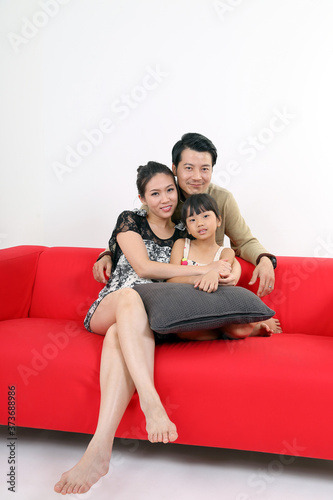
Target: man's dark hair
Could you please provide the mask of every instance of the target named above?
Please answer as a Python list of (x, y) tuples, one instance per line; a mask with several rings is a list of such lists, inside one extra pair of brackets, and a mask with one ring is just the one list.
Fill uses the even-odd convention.
[(212, 160), (212, 166), (214, 166), (216, 162), (217, 158), (217, 150), (213, 143), (209, 139), (202, 135), (197, 133), (188, 133), (183, 135), (181, 139), (175, 144), (172, 150), (172, 162), (175, 166), (177, 168), (180, 161), (182, 152), (186, 149), (190, 149), (199, 152), (207, 152), (211, 154)]
[(216, 201), (213, 197), (206, 193), (202, 193), (198, 194), (194, 194), (187, 198), (182, 207), (181, 219), (186, 225), (186, 219), (194, 214), (194, 213), (198, 215), (203, 212), (209, 211), (213, 211), (218, 219), (221, 217)]

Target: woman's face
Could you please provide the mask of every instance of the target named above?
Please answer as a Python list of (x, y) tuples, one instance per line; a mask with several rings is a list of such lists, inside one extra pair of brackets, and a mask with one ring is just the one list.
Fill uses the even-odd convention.
[(177, 207), (178, 201), (178, 195), (176, 187), (172, 177), (169, 175), (162, 173), (158, 173), (148, 182), (146, 186), (144, 198), (139, 196), (140, 200), (149, 207), (149, 212), (163, 219), (170, 218)]

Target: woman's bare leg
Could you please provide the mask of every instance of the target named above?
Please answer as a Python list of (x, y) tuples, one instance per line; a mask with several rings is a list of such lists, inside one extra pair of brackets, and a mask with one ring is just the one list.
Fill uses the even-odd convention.
[(92, 330), (97, 333), (104, 334), (106, 324), (111, 321), (116, 322), (118, 335), (125, 362), (137, 390), (142, 410), (146, 418), (146, 427), (150, 442), (168, 442), (175, 441), (178, 436), (175, 425), (170, 420), (162, 404), (154, 385), (154, 371), (155, 341), (153, 333), (149, 325), (146, 311), (141, 298), (137, 292), (130, 288), (124, 288), (105, 297), (101, 302), (93, 316), (90, 325)]
[(121, 350), (116, 329), (116, 325), (112, 325), (108, 330), (105, 336), (102, 352), (100, 374), (101, 399), (98, 423), (95, 433), (85, 453), (79, 462), (70, 470), (62, 475), (61, 479), (55, 486), (55, 491), (62, 494), (79, 493), (84, 493), (104, 475), (108, 472), (115, 432), (131, 398), (135, 390), (133, 381), (127, 369)]
[(147, 314), (140, 296), (132, 289), (126, 289), (122, 295), (121, 306), (117, 308), (116, 316), (118, 336), (124, 358), (138, 393), (141, 408), (146, 418), (146, 427), (148, 435), (148, 439), (152, 442), (171, 442), (176, 440), (178, 436), (175, 424), (171, 422), (163, 406), (154, 384), (154, 373), (155, 339), (148, 322)]
[(96, 311), (91, 322), (91, 327), (97, 334), (104, 334), (106, 325), (112, 321), (118, 321), (108, 329), (103, 345), (101, 365), (101, 403), (98, 423), (96, 431), (83, 457), (74, 468), (63, 474), (60, 480), (55, 486), (55, 491), (63, 494), (70, 493), (84, 493), (103, 475), (107, 474), (114, 437), (117, 428), (136, 387), (138, 392), (141, 406), (146, 418), (148, 437), (151, 442), (167, 442), (176, 440), (178, 436), (175, 425), (170, 421), (154, 386), (154, 367), (155, 339), (149, 326), (145, 308), (139, 295), (133, 289), (124, 289), (114, 293), (113, 301), (109, 295), (107, 302), (104, 298)]

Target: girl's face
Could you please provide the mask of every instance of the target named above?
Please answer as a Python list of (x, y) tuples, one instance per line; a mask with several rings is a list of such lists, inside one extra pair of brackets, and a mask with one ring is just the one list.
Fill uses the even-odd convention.
[(169, 175), (162, 173), (158, 173), (147, 183), (144, 198), (139, 196), (140, 200), (149, 207), (149, 212), (162, 219), (170, 218), (177, 207), (178, 201), (178, 193), (173, 178)]
[(216, 229), (221, 225), (221, 219), (217, 218), (216, 214), (212, 211), (204, 211), (198, 214), (194, 213), (186, 218), (186, 226), (189, 233), (196, 239), (207, 239), (208, 237), (215, 236)]

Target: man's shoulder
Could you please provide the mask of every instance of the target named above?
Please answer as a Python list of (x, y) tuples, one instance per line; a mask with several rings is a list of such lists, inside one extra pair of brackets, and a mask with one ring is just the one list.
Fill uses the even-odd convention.
[(232, 197), (233, 196), (231, 192), (224, 188), (213, 183), (210, 183), (207, 192), (209, 194), (217, 201), (219, 201), (223, 202)]

